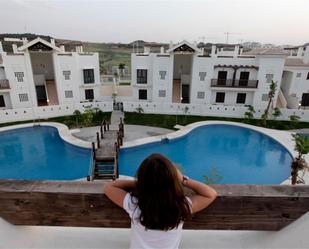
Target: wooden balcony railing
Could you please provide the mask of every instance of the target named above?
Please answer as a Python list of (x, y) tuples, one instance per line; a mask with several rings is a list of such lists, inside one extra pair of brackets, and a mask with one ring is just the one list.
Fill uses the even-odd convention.
[(0, 90), (5, 89), (10, 89), (10, 85), (8, 80), (7, 79), (4, 79), (0, 80)]
[[(34, 181), (12, 180), (0, 180), (0, 217), (13, 224), (18, 225), (72, 226), (91, 227), (130, 228), (130, 220), (125, 211), (114, 204), (104, 195), (103, 190), (104, 182), (60, 181)], [(212, 185), (218, 193), (218, 198), (206, 209), (196, 214), (184, 224), (184, 229), (209, 229), (232, 230), (279, 230), (296, 220), (309, 211), (309, 185), (300, 186), (278, 185)]]
[(237, 79), (239, 80), (227, 79), (212, 79), (211, 82), (211, 87), (219, 87), (238, 88), (257, 88), (258, 86), (258, 80), (245, 80)]

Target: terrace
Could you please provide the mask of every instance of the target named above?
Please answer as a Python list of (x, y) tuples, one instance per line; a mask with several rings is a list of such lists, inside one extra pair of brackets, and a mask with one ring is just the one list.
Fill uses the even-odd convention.
[(237, 79), (239, 80), (227, 79), (211, 79), (211, 87), (217, 87), (236, 88), (249, 88), (254, 89), (258, 88), (258, 80), (245, 80)]

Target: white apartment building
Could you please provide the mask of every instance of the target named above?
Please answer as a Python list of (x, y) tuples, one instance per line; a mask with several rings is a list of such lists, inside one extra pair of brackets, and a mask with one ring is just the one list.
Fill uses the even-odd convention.
[[(162, 48), (159, 53), (153, 53), (146, 47), (143, 53), (136, 53), (131, 55), (133, 97), (133, 101), (198, 104), (236, 106), (252, 105), (257, 109), (263, 110), (267, 106), (269, 87), (272, 79), (278, 84), (273, 106), (295, 108), (289, 102), (285, 103), (285, 96), (297, 94), (297, 107), (303, 93), (309, 93), (308, 75), (309, 69), (305, 58), (309, 58), (308, 54), (309, 48), (301, 50), (298, 54), (297, 61), (303, 60), (303, 64), (291, 67), (290, 61), (296, 59), (288, 57), (288, 52), (282, 49), (269, 48), (257, 49), (244, 53), (238, 45), (231, 47), (213, 45), (210, 52), (200, 49), (186, 41), (172, 46), (166, 51)], [(299, 77), (299, 82), (291, 79), (290, 70), (295, 78)], [(302, 97), (307, 99), (302, 103), (309, 106), (309, 97)]]
[(290, 48), (284, 49), (290, 53), (286, 60), (283, 75), (281, 86), (282, 92), (286, 99), (287, 104), (287, 108), (293, 109), (301, 107), (305, 108), (309, 106), (309, 43), (305, 44), (306, 45)]
[(80, 44), (71, 48), (68, 44), (56, 46), (54, 39), (46, 40), (39, 37), (30, 41), (25, 39), (6, 38), (0, 42), (0, 109), (7, 109), (24, 108), (41, 106), (71, 104), (80, 102), (97, 100), (100, 95), (99, 91), (100, 83), (99, 60), (98, 53), (87, 53), (83, 52), (83, 48)]

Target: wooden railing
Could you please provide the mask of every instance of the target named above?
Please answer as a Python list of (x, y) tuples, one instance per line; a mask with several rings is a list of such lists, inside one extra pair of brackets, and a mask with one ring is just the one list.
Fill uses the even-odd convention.
[[(10, 180), (0, 180), (0, 217), (13, 224), (18, 225), (74, 226), (83, 227), (97, 227), (130, 228), (130, 220), (125, 211), (112, 203), (103, 193), (104, 182), (58, 181), (32, 181)], [(309, 210), (309, 186), (265, 185), (211, 185), (218, 191), (218, 197), (212, 205), (193, 216), (191, 220), (185, 222), (184, 229), (255, 230), (279, 230), (299, 218)]]
[(10, 87), (9, 80), (5, 79), (0, 79), (0, 89), (10, 89)]

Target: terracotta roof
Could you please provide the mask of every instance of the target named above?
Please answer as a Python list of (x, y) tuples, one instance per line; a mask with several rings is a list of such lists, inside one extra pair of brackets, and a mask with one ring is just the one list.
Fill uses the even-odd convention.
[(282, 49), (280, 48), (257, 48), (255, 49), (254, 49), (245, 53), (242, 54), (244, 55), (288, 55), (288, 53)]
[(308, 63), (304, 63), (302, 59), (298, 58), (287, 58), (285, 62), (285, 66), (304, 67), (309, 67), (309, 64)]

